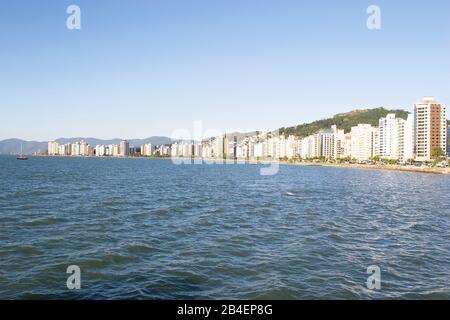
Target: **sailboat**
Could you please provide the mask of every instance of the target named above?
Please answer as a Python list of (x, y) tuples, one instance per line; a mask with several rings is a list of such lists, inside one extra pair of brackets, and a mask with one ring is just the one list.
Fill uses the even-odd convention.
[(19, 155), (15, 158), (18, 160), (28, 160), (28, 156), (27, 158), (23, 153), (23, 147), (21, 143), (21, 151), (20, 155)]

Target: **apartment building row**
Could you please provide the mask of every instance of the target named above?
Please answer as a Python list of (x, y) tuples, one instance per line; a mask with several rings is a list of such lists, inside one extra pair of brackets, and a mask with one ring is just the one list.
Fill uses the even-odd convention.
[(415, 104), (413, 112), (408, 115), (407, 119), (398, 118), (395, 114), (389, 114), (385, 117), (379, 119), (377, 127), (367, 124), (359, 124), (351, 128), (350, 132), (345, 132), (334, 125), (329, 129), (320, 131), (310, 136), (299, 138), (292, 135), (286, 137), (282, 135), (278, 136), (275, 132), (258, 132), (254, 135), (242, 137), (223, 135), (197, 142), (176, 142), (169, 145), (159, 145), (145, 144), (139, 147), (130, 146), (128, 141), (124, 140), (117, 144), (91, 146), (84, 141), (61, 145), (54, 141), (48, 143), (48, 155), (87, 156), (156, 156), (186, 157), (224, 159), (260, 159), (299, 158), (303, 159), (314, 158), (334, 159), (351, 158), (360, 161), (368, 160), (377, 156), (381, 158), (404, 161), (412, 159), (419, 161), (431, 161), (434, 157), (434, 150), (439, 149), (445, 154), (450, 152), (448, 145), (449, 130), (447, 124), (447, 111), (445, 106), (436, 102), (433, 97), (425, 97), (422, 101)]

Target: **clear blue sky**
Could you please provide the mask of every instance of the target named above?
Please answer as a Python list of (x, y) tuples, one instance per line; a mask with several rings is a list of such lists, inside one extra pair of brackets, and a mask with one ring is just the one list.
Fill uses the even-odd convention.
[[(266, 129), (303, 123), (353, 109), (380, 106), (409, 109), (424, 95), (432, 95), (445, 104), (450, 105), (450, 2), (446, 0), (413, 1), (399, 0), (348, 1), (222, 0), (107, 0), (17, 0), (0, 2), (0, 139), (15, 137), (28, 139), (43, 140), (74, 136), (141, 138), (154, 135), (170, 135), (177, 128), (192, 128), (194, 120), (202, 120), (205, 127), (221, 129)], [(82, 31), (69, 31), (66, 27), (66, 7), (71, 4), (80, 5), (82, 13)], [(381, 6), (382, 31), (369, 31), (366, 27), (366, 8), (373, 3)]]

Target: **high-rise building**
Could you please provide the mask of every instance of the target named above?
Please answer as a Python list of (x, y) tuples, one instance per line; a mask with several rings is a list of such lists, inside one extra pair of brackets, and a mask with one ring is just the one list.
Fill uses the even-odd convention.
[(66, 154), (66, 145), (59, 145), (58, 151), (58, 155), (65, 156)]
[(221, 159), (225, 159), (229, 157), (229, 141), (227, 136), (226, 134), (222, 136), (218, 136), (214, 138), (213, 149), (214, 158)]
[(356, 159), (362, 161), (368, 160), (373, 157), (376, 153), (375, 147), (377, 143), (377, 128), (372, 127), (370, 124), (359, 124), (351, 128), (351, 157)]
[(89, 147), (88, 149), (89, 145), (83, 140), (81, 140), (79, 144), (79, 155), (84, 156), (88, 156), (89, 154)]
[(447, 121), (446, 106), (436, 102), (433, 97), (425, 97), (422, 101), (415, 104), (414, 109), (415, 150), (415, 154), (418, 161), (429, 161), (433, 159), (433, 151), (440, 148), (445, 154), (447, 150)]
[(332, 131), (334, 136), (334, 151), (333, 158), (336, 159), (343, 158), (345, 153), (345, 134), (344, 130), (340, 129), (337, 129), (337, 125), (333, 125), (331, 128)]
[(141, 155), (144, 156), (152, 156), (155, 151), (156, 147), (151, 144), (145, 144), (141, 146)]
[(383, 118), (379, 119), (378, 139), (379, 139), (379, 150), (378, 154), (381, 158), (390, 159), (404, 159), (404, 149), (405, 125), (406, 121), (404, 119), (398, 118), (392, 113)]
[(352, 139), (351, 133), (346, 133), (344, 136), (343, 152), (343, 156), (344, 158), (351, 157), (351, 153)]
[(111, 145), (110, 146), (110, 155), (113, 156), (119, 156), (119, 145), (115, 144)]
[(97, 145), (95, 148), (95, 155), (98, 157), (105, 156), (106, 154), (106, 149), (104, 145)]
[(130, 148), (129, 143), (127, 140), (124, 140), (120, 142), (119, 149), (119, 154), (122, 158), (123, 157), (129, 156), (130, 152)]
[(320, 133), (320, 156), (324, 157), (326, 159), (330, 159), (335, 158), (335, 149), (336, 145), (335, 140), (335, 132), (332, 130), (327, 130)]
[(48, 155), (58, 155), (59, 153), (59, 144), (57, 142), (53, 141), (49, 141), (48, 144)]

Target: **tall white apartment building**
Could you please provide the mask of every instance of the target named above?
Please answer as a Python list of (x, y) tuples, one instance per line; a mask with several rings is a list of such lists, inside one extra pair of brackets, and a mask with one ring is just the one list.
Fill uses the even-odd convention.
[(155, 147), (151, 144), (145, 144), (141, 146), (141, 155), (145, 156), (149, 156), (153, 155), (154, 150), (155, 152)]
[(295, 157), (299, 154), (298, 145), (298, 140), (295, 136), (291, 135), (286, 139), (286, 157), (290, 159), (294, 158)]
[(119, 156), (119, 145), (115, 144), (114, 144), (110, 146), (110, 150), (111, 156), (115, 156), (113, 157)]
[(79, 153), (78, 155), (84, 156), (88, 156), (89, 154), (89, 150), (88, 146), (90, 146), (83, 140), (81, 140), (79, 144)]
[(64, 156), (66, 155), (66, 145), (59, 145), (58, 152), (59, 155)]
[[(262, 140), (255, 144), (254, 149), (254, 157), (264, 159), (268, 157), (268, 139)], [(242, 157), (243, 156), (238, 153), (238, 157)]]
[(120, 142), (119, 151), (119, 155), (123, 157), (128, 156), (129, 156), (130, 152), (130, 148), (129, 143), (127, 140), (124, 140)]
[(48, 144), (48, 155), (58, 155), (59, 153), (59, 144), (57, 142), (53, 141), (49, 141)]
[(351, 128), (351, 157), (356, 159), (360, 161), (368, 160), (376, 154), (375, 147), (377, 143), (376, 141), (377, 137), (377, 129), (373, 127), (369, 124), (359, 124)]
[(405, 126), (406, 120), (399, 118), (397, 118), (395, 114), (389, 114), (384, 118), (379, 119), (379, 128), (378, 132), (379, 144), (379, 155), (381, 158), (392, 159), (404, 159), (404, 148)]
[(335, 158), (335, 149), (336, 145), (335, 138), (335, 133), (331, 130), (329, 131), (324, 131), (320, 133), (319, 132), (320, 142), (320, 156), (325, 157), (325, 159), (331, 159)]
[(320, 142), (319, 144), (320, 139), (318, 139), (319, 135), (311, 135), (307, 137), (306, 137), (301, 140), (301, 153), (300, 155), (302, 159), (311, 158), (320, 156), (318, 150), (320, 150)]
[(436, 102), (433, 97), (425, 97), (422, 101), (415, 104), (414, 109), (415, 152), (416, 160), (423, 161), (429, 161), (433, 159), (432, 152), (439, 147), (445, 154), (447, 149), (447, 113), (446, 106)]
[(176, 142), (172, 144), (171, 149), (171, 157), (178, 157), (178, 142), (177, 144)]
[(182, 157), (187, 158), (192, 156), (193, 155), (192, 150), (193, 152), (193, 144), (185, 142), (186, 143), (181, 144), (181, 153)]
[(214, 138), (213, 148), (214, 158), (227, 158), (229, 155), (229, 142), (228, 138), (225, 134), (224, 136), (218, 136)]
[(95, 150), (95, 154), (97, 157), (101, 157), (106, 156), (106, 147), (103, 145), (96, 145)]
[(80, 154), (80, 142), (76, 141), (78, 142), (72, 143), (71, 150), (71, 155), (74, 156), (79, 156)]

